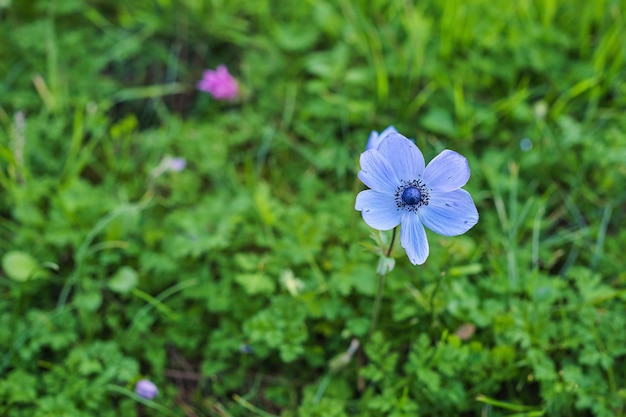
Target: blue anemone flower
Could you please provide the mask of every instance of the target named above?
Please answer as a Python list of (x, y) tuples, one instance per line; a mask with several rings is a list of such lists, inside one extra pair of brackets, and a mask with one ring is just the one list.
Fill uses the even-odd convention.
[(424, 263), (430, 253), (424, 226), (441, 235), (448, 236), (456, 236), (466, 232), (477, 223), (479, 216), (471, 195), (461, 187), (466, 184), (470, 176), (470, 170), (466, 158), (452, 150), (444, 150), (426, 166), (423, 155), (414, 143), (399, 133), (389, 133), (377, 148), (370, 149), (361, 154), (360, 161), (361, 169), (358, 174), (359, 179), (371, 189), (362, 191), (357, 195), (355, 209), (361, 211), (363, 219), (372, 228), (380, 230), (390, 230), (401, 224), (400, 239), (410, 261), (415, 265)]
[(379, 134), (379, 133), (375, 131), (371, 131), (366, 147), (366, 150), (377, 148), (386, 136), (391, 133), (398, 133), (394, 126), (390, 126), (385, 129)]

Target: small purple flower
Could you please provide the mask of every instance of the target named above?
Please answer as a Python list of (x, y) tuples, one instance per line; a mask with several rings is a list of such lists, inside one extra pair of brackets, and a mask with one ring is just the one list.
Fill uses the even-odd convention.
[(164, 156), (159, 165), (154, 168), (151, 173), (152, 177), (156, 178), (169, 171), (174, 172), (180, 172), (185, 169), (186, 165), (186, 159), (182, 157), (173, 157), (168, 155)]
[(378, 147), (382, 141), (388, 134), (393, 133), (398, 133), (394, 126), (390, 126), (385, 129), (379, 134), (378, 132), (374, 131), (371, 132), (366, 146), (366, 150), (374, 148), (378, 148)]
[(140, 379), (136, 384), (135, 389), (135, 393), (139, 396), (143, 398), (151, 400), (158, 394), (158, 389), (154, 383), (149, 380), (145, 379)]
[(231, 100), (237, 97), (239, 92), (239, 88), (238, 83), (234, 77), (229, 73), (227, 67), (224, 65), (220, 65), (214, 70), (208, 70), (204, 71), (202, 79), (197, 84), (198, 90), (209, 93), (217, 100)]
[(170, 157), (168, 160), (168, 168), (170, 171), (177, 172), (181, 172), (186, 166), (186, 159), (181, 157)]
[(358, 174), (359, 179), (371, 189), (358, 193), (354, 209), (361, 211), (364, 221), (375, 230), (390, 230), (401, 224), (400, 241), (413, 265), (425, 263), (429, 253), (429, 247), (424, 226), (443, 236), (456, 236), (466, 232), (477, 223), (479, 216), (475, 205), (470, 194), (461, 188), (466, 184), (470, 176), (470, 170), (466, 158), (452, 150), (444, 150), (426, 166), (423, 156), (415, 144), (399, 133), (389, 133), (378, 147), (367, 150), (361, 154), (360, 161), (361, 169)]

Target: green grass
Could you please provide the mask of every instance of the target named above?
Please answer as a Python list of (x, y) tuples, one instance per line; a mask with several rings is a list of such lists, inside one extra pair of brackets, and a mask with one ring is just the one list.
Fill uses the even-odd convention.
[[(624, 1), (418, 1), (350, 0), (297, 2), (184, 0), (84, 2), (78, 0), (18, 2), (0, 0), (0, 189), (0, 414), (8, 416), (153, 415), (200, 416), (617, 416), (626, 414), (626, 292), (624, 215), (626, 206), (626, 75)], [(480, 222), (464, 236), (448, 238), (429, 233), (431, 253), (424, 266), (412, 267), (399, 244), (394, 247), (395, 268), (386, 278), (375, 332), (370, 333), (378, 283), (376, 246), (353, 201), (363, 186), (356, 178), (359, 158), (371, 130), (380, 131), (391, 124), (416, 142), (428, 161), (446, 147), (467, 155), (473, 175), (467, 186), (479, 209)], [(194, 88), (204, 69), (224, 63), (239, 80), (242, 94), (236, 102), (218, 102)], [(135, 381), (150, 378), (161, 390), (152, 402), (133, 394)], [(154, 175), (154, 170), (167, 155), (186, 158), (185, 170)], [(355, 338), (361, 346), (351, 359), (342, 356)]]

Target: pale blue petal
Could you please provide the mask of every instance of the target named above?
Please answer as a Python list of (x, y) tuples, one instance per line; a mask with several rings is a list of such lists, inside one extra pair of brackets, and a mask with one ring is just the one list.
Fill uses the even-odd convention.
[(466, 158), (456, 152), (449, 150), (444, 150), (432, 160), (426, 167), (424, 171), (423, 178), (424, 183), (427, 187), (436, 191), (451, 191), (459, 188), (465, 185), (469, 179), (470, 175), (470, 171), (468, 162)]
[(378, 148), (383, 139), (390, 133), (398, 133), (394, 126), (390, 126), (385, 129), (379, 134), (375, 131), (371, 131), (366, 147), (366, 150)]
[(366, 146), (366, 150), (377, 148), (379, 144), (379, 136), (378, 132), (374, 131), (371, 131)]
[(356, 198), (355, 209), (361, 211), (364, 221), (370, 226), (378, 230), (390, 230), (397, 226), (400, 222), (402, 212), (398, 209), (393, 195), (384, 194), (373, 190), (364, 190), (359, 193)]
[(427, 259), (429, 252), (429, 248), (425, 230), (418, 216), (412, 212), (404, 212), (402, 217), (401, 234), (401, 243), (406, 252), (409, 259), (413, 265), (423, 264)]
[(381, 132), (379, 136), (381, 140), (385, 138), (388, 134), (393, 133), (398, 133), (394, 126), (392, 125), (391, 125), (385, 129)]
[(425, 164), (423, 156), (415, 144), (399, 133), (391, 133), (387, 134), (379, 146), (378, 150), (388, 162), (392, 165), (397, 177), (401, 180), (409, 181), (418, 179), (423, 172)]
[(448, 236), (454, 236), (462, 234), (466, 232), (477, 223), (479, 216), (475, 205), (470, 194), (461, 188), (450, 192), (430, 192), (428, 205), (424, 206), (419, 209), (419, 216), (426, 227), (441, 235)]
[(377, 191), (389, 193), (394, 193), (401, 183), (397, 177), (395, 171), (388, 161), (382, 156), (378, 150), (371, 149), (361, 154), (360, 161), (361, 169), (358, 174), (359, 179), (370, 188)]

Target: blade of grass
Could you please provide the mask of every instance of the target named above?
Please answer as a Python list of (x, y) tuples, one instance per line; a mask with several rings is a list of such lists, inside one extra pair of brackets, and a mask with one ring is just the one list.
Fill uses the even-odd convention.
[(158, 403), (154, 401), (146, 399), (138, 395), (132, 391), (122, 387), (112, 384), (108, 384), (107, 389), (111, 392), (121, 394), (129, 398), (134, 400), (139, 403), (160, 413), (161, 413), (175, 417), (179, 415), (169, 409)]
[(609, 223), (611, 218), (612, 211), (612, 207), (610, 204), (604, 207), (603, 216), (600, 225), (592, 259), (591, 264), (591, 269), (595, 269), (602, 255), (603, 248)]
[[(511, 403), (494, 399), (480, 393), (476, 398), (477, 401), (496, 407), (502, 408), (508, 410), (518, 412), (538, 412), (543, 413), (545, 412), (534, 406), (529, 406)], [(542, 413), (538, 415), (543, 415)]]
[(126, 331), (128, 335), (132, 332), (139, 319), (145, 315), (154, 308), (156, 308), (168, 316), (171, 320), (176, 320), (175, 312), (174, 312), (167, 306), (163, 305), (163, 301), (173, 295), (183, 290), (199, 284), (197, 279), (193, 278), (179, 283), (170, 287), (154, 297), (142, 291), (132, 293), (148, 302), (148, 304), (137, 311), (137, 312), (133, 318), (130, 325)]
[(246, 409), (252, 412), (256, 415), (258, 415), (264, 417), (280, 417), (273, 414), (267, 412), (253, 405), (243, 398), (236, 394), (232, 395), (235, 401)]
[(77, 249), (74, 257), (76, 265), (74, 270), (61, 289), (57, 303), (57, 309), (64, 307), (68, 299), (69, 293), (80, 277), (83, 265), (87, 258), (91, 244), (108, 224), (119, 216), (127, 213), (145, 208), (149, 201), (147, 201), (136, 204), (128, 204), (118, 207), (105, 216), (99, 221), (94, 226)]

